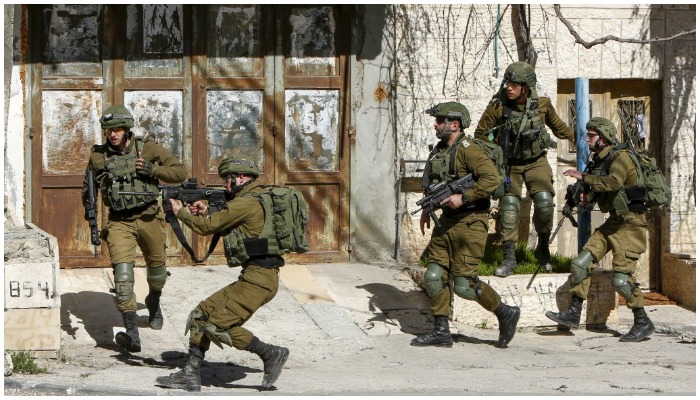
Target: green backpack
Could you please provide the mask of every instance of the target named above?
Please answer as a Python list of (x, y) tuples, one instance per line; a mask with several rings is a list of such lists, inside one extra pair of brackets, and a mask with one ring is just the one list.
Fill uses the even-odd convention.
[[(617, 152), (622, 151), (627, 151), (635, 165), (637, 173), (637, 187), (644, 189), (645, 194), (644, 200), (645, 206), (649, 209), (653, 209), (670, 206), (672, 199), (672, 193), (667, 180), (659, 168), (657, 162), (654, 158), (638, 152), (629, 147), (625, 144), (617, 144), (613, 150)], [(605, 166), (605, 170), (609, 171), (610, 165), (617, 156), (615, 153)]]
[(499, 184), (495, 191), (491, 195), (492, 199), (497, 200), (501, 198), (505, 195), (505, 190), (504, 183), (506, 179), (506, 173), (504, 163), (504, 158), (502, 148), (497, 144), (492, 142), (474, 138), (469, 138), (470, 141), (480, 147), (484, 151), (488, 158), (492, 160), (499, 174)]
[(309, 206), (301, 193), (293, 188), (269, 185), (260, 187), (264, 190), (254, 195), (260, 202), (265, 212), (265, 221), (260, 237), (272, 238), (274, 236), (277, 240), (267, 242), (273, 255), (275, 251), (280, 255), (288, 252), (303, 253), (309, 251), (307, 236), (307, 230), (309, 219)]

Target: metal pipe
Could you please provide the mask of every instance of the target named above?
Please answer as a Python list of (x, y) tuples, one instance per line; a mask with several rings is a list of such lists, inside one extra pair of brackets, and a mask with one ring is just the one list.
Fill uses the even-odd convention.
[[(577, 77), (575, 81), (576, 126), (577, 164), (578, 171), (584, 171), (586, 167), (590, 152), (586, 140), (587, 131), (586, 125), (591, 116), (589, 92), (589, 78)], [(583, 211), (579, 208), (578, 217), (578, 252), (582, 251), (585, 244), (590, 236), (591, 226), (591, 218), (590, 211)]]

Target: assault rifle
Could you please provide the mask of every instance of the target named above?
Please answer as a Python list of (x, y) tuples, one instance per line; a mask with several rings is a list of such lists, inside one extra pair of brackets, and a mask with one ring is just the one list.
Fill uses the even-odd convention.
[(429, 187), (425, 196), (416, 203), (420, 208), (412, 212), (412, 215), (420, 211), (424, 210), (428, 211), (435, 224), (436, 228), (441, 226), (434, 209), (442, 207), (441, 202), (450, 196), (456, 193), (461, 193), (466, 189), (472, 187), (475, 183), (475, 182), (471, 173), (461, 178), (448, 184), (444, 182), (435, 183)]
[(185, 204), (191, 204), (197, 201), (204, 200), (208, 201), (210, 214), (218, 211), (223, 207), (226, 202), (226, 192), (222, 189), (199, 188), (197, 178), (190, 178), (189, 180), (178, 185), (169, 186), (165, 185), (158, 186), (160, 191), (158, 193), (121, 191), (117, 193), (124, 195), (155, 196), (162, 196), (162, 207), (165, 212), (167, 221), (169, 222), (179, 241), (191, 257), (194, 262), (201, 263), (207, 259), (216, 246), (216, 242), (212, 242), (207, 254), (201, 259), (197, 258), (187, 241), (176, 217), (173, 211), (172, 205), (169, 199), (181, 200)]
[(88, 170), (86, 174), (88, 193), (88, 199), (86, 207), (86, 214), (91, 232), (91, 242), (94, 247), (94, 252), (95, 258), (99, 257), (97, 247), (101, 245), (100, 234), (97, 224), (97, 203), (95, 185), (93, 171)]
[(181, 200), (185, 204), (191, 204), (200, 200), (207, 200), (209, 204), (210, 214), (220, 210), (226, 202), (225, 191), (222, 189), (199, 188), (197, 178), (191, 178), (186, 182), (184, 182), (179, 185), (159, 185), (159, 193), (147, 192), (142, 192), (120, 191), (119, 194), (124, 195), (153, 196), (162, 196), (163, 200), (163, 207), (166, 212), (168, 207), (172, 210), (169, 199)]
[[(568, 185), (565, 196), (565, 203), (562, 209), (562, 217), (559, 221), (555, 230), (549, 240), (549, 245), (553, 242), (565, 219), (569, 219), (573, 227), (578, 228), (577, 220), (573, 216), (573, 208), (580, 208), (579, 204), (581, 195), (587, 193), (589, 189), (582, 181), (578, 181), (574, 184)], [(529, 289), (536, 276), (540, 271), (543, 265), (539, 265), (526, 287), (526, 290)], [(584, 210), (592, 208), (590, 205), (584, 206)]]

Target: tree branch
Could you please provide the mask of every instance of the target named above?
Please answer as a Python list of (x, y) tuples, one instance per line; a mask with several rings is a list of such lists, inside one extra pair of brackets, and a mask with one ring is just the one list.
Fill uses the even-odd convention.
[(674, 40), (679, 37), (696, 33), (695, 29), (688, 31), (683, 31), (669, 37), (648, 39), (635, 39), (621, 38), (611, 35), (596, 39), (590, 42), (583, 40), (568, 20), (561, 13), (559, 4), (555, 4), (554, 8), (558, 18), (562, 21), (576, 40), (575, 41), (584, 47), (589, 49), (596, 45), (602, 44), (612, 40), (624, 43), (631, 43), (644, 44)]

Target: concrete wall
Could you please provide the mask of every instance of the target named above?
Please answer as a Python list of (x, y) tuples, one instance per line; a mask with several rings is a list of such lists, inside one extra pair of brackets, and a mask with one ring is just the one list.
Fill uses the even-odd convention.
[(20, 6), (4, 5), (5, 18), (4, 33), (5, 40), (4, 71), (5, 83), (4, 88), (5, 106), (4, 113), (5, 129), (3, 137), (4, 151), (4, 183), (6, 204), (16, 211), (18, 217), (22, 222), (26, 220), (25, 204), (30, 193), (25, 193), (25, 151), (28, 145), (25, 132), (26, 128), (25, 120), (27, 111), (26, 92), (28, 88), (26, 80), (27, 74), (27, 66), (22, 63), (22, 48), (23, 44), (21, 32), (23, 19)]

